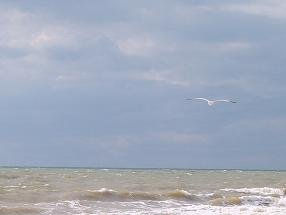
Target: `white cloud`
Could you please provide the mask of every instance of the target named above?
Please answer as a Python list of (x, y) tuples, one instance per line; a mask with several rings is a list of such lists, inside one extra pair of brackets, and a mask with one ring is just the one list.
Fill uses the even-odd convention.
[(75, 38), (71, 38), (71, 36), (69, 36), (74, 34), (68, 29), (60, 27), (56, 27), (54, 26), (52, 27), (48, 27), (42, 30), (33, 33), (29, 39), (29, 43), (28, 44), (33, 48), (44, 48), (46, 47), (60, 45), (60, 46), (67, 45), (71, 44), (75, 42)]
[[(254, 48), (254, 44), (244, 40), (226, 40), (222, 41), (191, 41), (185, 44), (184, 48), (191, 54), (202, 53), (205, 55), (207, 54), (211, 54), (215, 53), (216, 55), (219, 54), (225, 54), (228, 52), (236, 52), (247, 51), (253, 48)], [(182, 46), (178, 48), (182, 49)]]
[(13, 47), (19, 47), (21, 43), (22, 44), (26, 42), (27, 36), (32, 33), (31, 29), (30, 28), (31, 23), (29, 23), (33, 16), (29, 13), (25, 13), (21, 11), (13, 9), (14, 10), (10, 10), (6, 11), (0, 10), (0, 25), (1, 29), (0, 38), (0, 45), (4, 46)]
[(141, 80), (145, 80), (150, 81), (160, 82), (166, 84), (175, 85), (183, 87), (187, 87), (190, 86), (190, 81), (186, 80), (185, 80), (181, 77), (181, 73), (177, 71), (163, 71), (151, 70), (147, 72), (142, 72), (135, 75), (133, 75), (133, 78)]
[(227, 42), (215, 43), (212, 45), (214, 49), (225, 52), (233, 51), (246, 50), (250, 49), (253, 46), (250, 43), (242, 41), (225, 41)]
[(228, 4), (221, 6), (220, 7), (221, 10), (230, 11), (234, 11), (241, 12), (249, 14), (264, 16), (266, 17), (280, 19), (285, 19), (286, 17), (286, 12), (285, 14), (286, 8), (286, 1), (284, 0), (257, 0), (255, 1), (245, 1), (244, 3)]
[(28, 21), (33, 17), (32, 14), (16, 9), (5, 10), (1, 9), (1, 23), (9, 23), (11, 25), (19, 24), (23, 24), (23, 23)]
[(131, 38), (128, 38), (124, 40), (119, 40), (118, 42), (118, 46), (119, 48), (124, 54), (129, 55), (139, 55), (137, 56), (143, 55), (147, 55), (151, 53), (156, 47), (156, 43), (150, 38), (146, 37), (135, 37)]
[[(2, 47), (6, 48), (1, 54), (6, 57), (0, 58), (1, 72), (0, 70), (1, 79), (8, 80), (37, 80), (41, 79), (49, 81), (52, 80), (58, 80), (59, 72), (61, 70), (67, 70), (63, 64), (53, 61), (47, 52), (51, 48), (56, 48), (61, 49), (64, 47), (70, 48), (79, 47), (78, 43), (80, 36), (77, 29), (72, 29), (71, 25), (65, 25), (62, 23), (52, 23), (47, 19), (41, 19), (40, 14), (34, 14), (16, 9), (4, 10), (0, 8), (0, 48)], [(22, 54), (15, 57), (12, 54), (20, 51)], [(5, 50), (9, 50), (10, 54)], [(69, 69), (69, 74), (71, 73)]]
[(44, 48), (53, 45), (63, 45), (67, 44), (74, 43), (76, 36), (76, 32), (69, 26), (61, 24), (63, 23), (53, 24), (48, 22), (50, 21), (42, 19), (39, 14), (34, 14), (16, 9), (6, 10), (0, 9), (0, 26), (1, 30), (0, 37), (0, 45), (9, 47), (14, 48), (27, 48), (25, 49)]

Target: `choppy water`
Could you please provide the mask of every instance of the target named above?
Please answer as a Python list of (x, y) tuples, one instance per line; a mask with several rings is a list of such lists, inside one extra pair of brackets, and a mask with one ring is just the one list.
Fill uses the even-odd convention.
[(75, 169), (31, 168), (0, 168), (0, 215), (25, 214), (48, 214), (54, 215), (77, 214), (85, 215), (98, 214), (215, 214), (286, 214), (286, 172), (273, 171), (203, 170), (173, 170), (169, 169), (155, 170), (115, 169)]

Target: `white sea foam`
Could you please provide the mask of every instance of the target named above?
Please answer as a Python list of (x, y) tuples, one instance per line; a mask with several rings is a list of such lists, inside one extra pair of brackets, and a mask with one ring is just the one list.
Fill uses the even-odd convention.
[(280, 198), (277, 204), (280, 206), (282, 206), (286, 207), (286, 197), (282, 197), (284, 198)]
[(254, 195), (250, 196), (244, 196), (240, 197), (241, 200), (243, 204), (257, 205), (257, 206), (261, 205), (262, 206), (270, 206), (268, 205), (273, 204), (277, 202), (279, 198), (268, 196), (259, 196)]
[[(61, 201), (57, 203), (44, 203), (36, 204), (32, 207), (42, 209), (44, 212), (40, 214), (49, 215), (67, 214), (80, 215), (109, 214), (118, 215), (122, 214), (139, 215), (149, 215), (168, 214), (177, 215), (181, 214), (188, 215), (220, 215), (224, 214), (239, 215), (286, 215), (286, 209), (285, 205), (281, 206), (277, 205), (268, 207), (268, 206), (245, 204), (247, 205), (223, 206), (216, 206), (201, 204), (190, 204), (184, 203), (177, 201), (172, 200), (160, 201), (153, 205), (154, 202), (137, 201), (131, 202), (95, 202), (81, 201), (75, 200), (77, 201)], [(286, 199), (282, 197), (281, 203), (285, 204)], [(253, 197), (253, 201), (255, 201), (255, 197)]]
[(276, 188), (264, 187), (262, 188), (244, 188), (234, 189), (230, 188), (222, 189), (220, 190), (225, 191), (230, 192), (228, 191), (235, 192), (244, 193), (248, 194), (261, 195), (277, 195), (282, 196), (284, 194), (284, 190), (279, 188)]
[(204, 197), (209, 198), (214, 196), (216, 194), (214, 193), (201, 193), (196, 195), (199, 197)]
[[(153, 206), (149, 205), (141, 205), (141, 207), (137, 207), (136, 203), (130, 204), (131, 203), (125, 204), (126, 209), (124, 209), (118, 205), (116, 207), (118, 208), (111, 208), (105, 213), (117, 215), (121, 214), (140, 215), (149, 215), (168, 214), (177, 215), (181, 214), (188, 215), (220, 215), (224, 214), (239, 215), (286, 215), (286, 207), (269, 207), (249, 205), (245, 206), (246, 205), (234, 206), (222, 206), (200, 205), (187, 205), (189, 204), (181, 205), (176, 205), (169, 202), (164, 202), (166, 203), (161, 202), (160, 205)], [(94, 208), (94, 211), (88, 214), (95, 214), (104, 209), (98, 208)]]
[(115, 193), (117, 191), (111, 190), (113, 189), (102, 188), (98, 190), (95, 190), (95, 191), (103, 193), (107, 192), (111, 193)]
[[(239, 215), (284, 215), (286, 214), (286, 208), (274, 207), (250, 206), (229, 206), (225, 207), (204, 205), (193, 205), (191, 206), (187, 206), (179, 208), (160, 209), (156, 210), (155, 209), (153, 213), (151, 212), (150, 214), (175, 214), (196, 215), (220, 215), (224, 214)], [(145, 213), (140, 213), (143, 214)]]

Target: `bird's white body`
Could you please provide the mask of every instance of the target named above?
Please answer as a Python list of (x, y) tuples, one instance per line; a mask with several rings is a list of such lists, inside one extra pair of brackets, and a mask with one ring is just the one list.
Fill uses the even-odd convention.
[(225, 99), (211, 100), (204, 98), (194, 98), (190, 99), (186, 99), (189, 100), (199, 100), (206, 101), (209, 106), (211, 106), (218, 102), (224, 102), (237, 103), (234, 101)]

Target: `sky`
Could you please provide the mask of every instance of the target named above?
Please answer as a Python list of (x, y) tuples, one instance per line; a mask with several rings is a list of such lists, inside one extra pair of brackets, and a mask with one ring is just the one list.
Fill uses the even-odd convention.
[[(285, 169), (286, 157), (286, 75), (285, 71), (286, 63), (286, 2), (282, 0), (159, 0), (155, 1), (111, 0), (60, 0), (41, 1), (35, 0), (0, 0), (0, 166), (102, 167), (169, 168), (231, 168), (254, 169)], [(225, 103), (210, 107), (205, 103), (184, 100), (193, 97), (236, 100), (237, 104)]]

